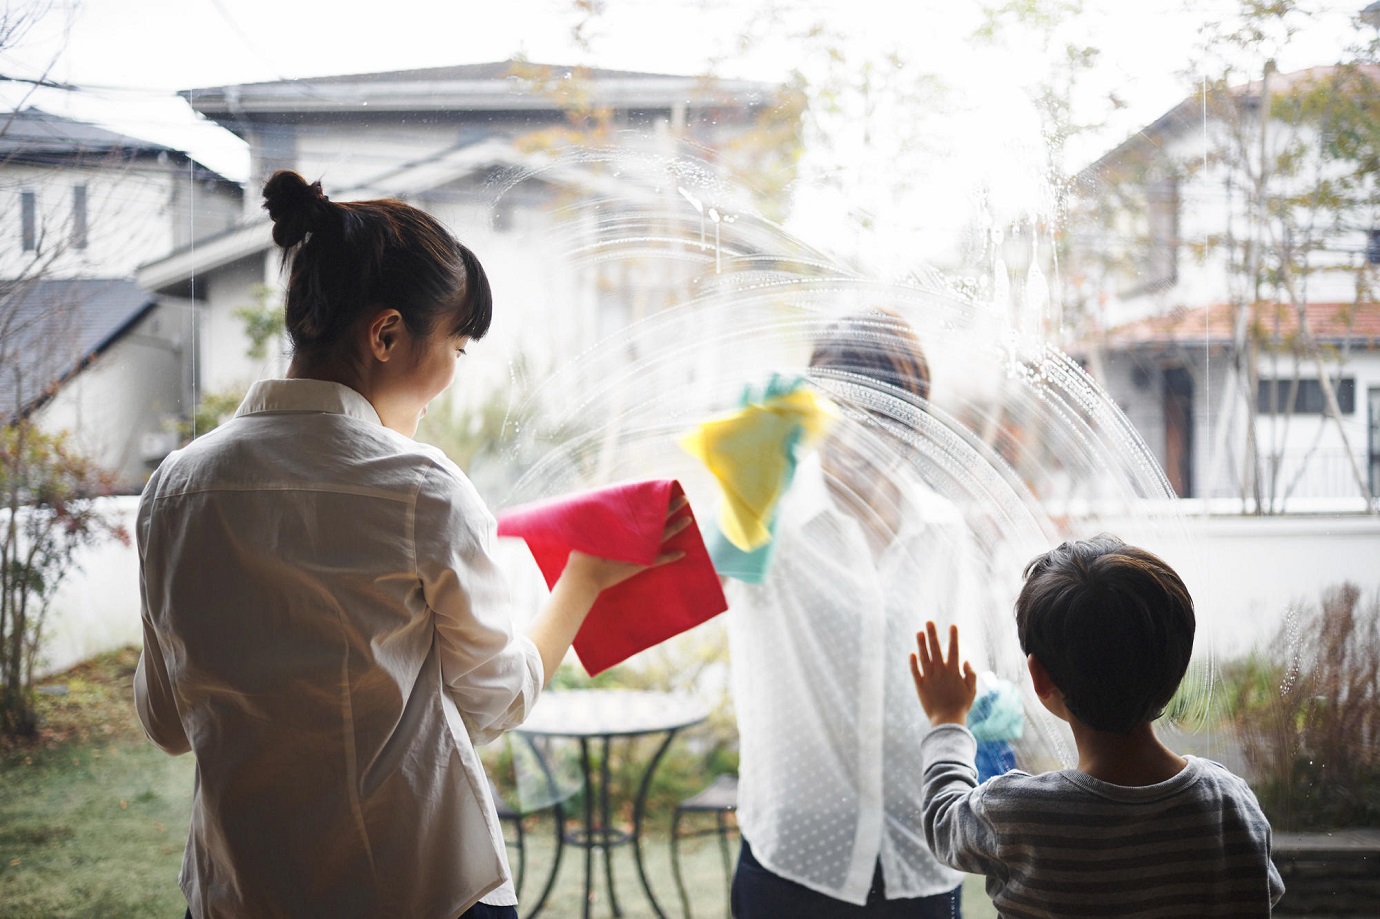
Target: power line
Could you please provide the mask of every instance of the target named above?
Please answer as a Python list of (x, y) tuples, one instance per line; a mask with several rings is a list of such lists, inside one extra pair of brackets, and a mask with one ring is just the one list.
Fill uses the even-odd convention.
[(0, 74), (0, 82), (15, 82), (45, 88), (67, 91), (80, 91), (80, 87), (73, 84), (63, 83), (40, 78), (29, 78)]

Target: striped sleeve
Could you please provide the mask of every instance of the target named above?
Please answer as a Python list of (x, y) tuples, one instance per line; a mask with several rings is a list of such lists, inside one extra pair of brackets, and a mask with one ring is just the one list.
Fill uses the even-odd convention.
[(981, 815), (981, 791), (978, 786), (976, 764), (976, 740), (967, 728), (959, 725), (940, 725), (928, 732), (921, 745), (923, 761), (922, 818), (927, 843), (940, 861), (957, 870), (1002, 878), (1005, 869), (996, 858), (995, 832)]
[(1246, 782), (1214, 762), (1191, 757), (1182, 772), (1164, 783), (1141, 787), (1115, 786), (1074, 770), (1033, 775), (1012, 772), (978, 786), (973, 765), (976, 744), (963, 728), (937, 728), (924, 743), (924, 825), (937, 857), (956, 868), (987, 875), (987, 889), (1002, 917), (1214, 917), (1267, 917), (1284, 888), (1271, 857), (1271, 830)]

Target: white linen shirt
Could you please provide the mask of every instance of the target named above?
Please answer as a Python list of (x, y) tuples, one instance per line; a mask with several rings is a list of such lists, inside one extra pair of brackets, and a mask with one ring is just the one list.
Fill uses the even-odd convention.
[(180, 880), (193, 917), (395, 917), (453, 919), (476, 902), (516, 904), (498, 819), (475, 747), (524, 720), (544, 683), (541, 659), (530, 639), (513, 635), (505, 584), (491, 557), (494, 520), (463, 473), (440, 452), (387, 429), (364, 396), (339, 384), (306, 379), (255, 383), (232, 421), (169, 456), (149, 479), (137, 519), (145, 644), (135, 679), (137, 712), (150, 738), (169, 753), (194, 752), (197, 766), (191, 823)]
[(802, 460), (780, 510), (774, 558), (764, 583), (735, 590), (728, 621), (734, 702), (740, 733), (739, 825), (758, 862), (777, 875), (847, 903), (864, 904), (880, 858), (887, 899), (929, 896), (952, 891), (963, 878), (931, 854), (923, 834), (920, 742), (929, 730), (909, 673), (908, 652), (915, 647), (915, 634), (927, 618), (951, 621), (970, 603), (964, 558), (967, 531), (955, 506), (916, 482), (906, 486), (906, 508), (897, 537), (875, 557), (858, 521), (834, 505), (816, 453)]

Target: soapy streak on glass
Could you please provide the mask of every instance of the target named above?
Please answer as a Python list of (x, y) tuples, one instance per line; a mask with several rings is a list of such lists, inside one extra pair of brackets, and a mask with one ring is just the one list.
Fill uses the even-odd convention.
[[(718, 492), (706, 473), (677, 446), (676, 438), (698, 421), (735, 408), (746, 384), (762, 385), (772, 372), (805, 374), (812, 343), (835, 319), (872, 308), (891, 309), (914, 327), (932, 364), (934, 402), (922, 406), (898, 391), (852, 375), (816, 374), (813, 384), (849, 408), (844, 424), (865, 459), (879, 469), (905, 465), (959, 509), (979, 555), (978, 570), (992, 587), (972, 641), (985, 657), (974, 664), (1021, 683), (1035, 730), (1026, 744), (1029, 755), (1046, 764), (1072, 760), (1066, 729), (1042, 711), (1022, 677), (1025, 662), (1016, 645), (1011, 610), (1023, 562), (1061, 538), (1112, 529), (1130, 541), (1154, 544), (1161, 534), (1182, 531), (1167, 480), (1135, 430), (1093, 379), (1055, 345), (1012, 333), (1007, 314), (989, 303), (959, 295), (934, 272), (922, 269), (901, 281), (879, 278), (835, 259), (745, 209), (742, 196), (708, 179), (708, 170), (672, 160), (602, 154), (596, 160), (603, 171), (616, 163), (627, 196), (608, 195), (564, 207), (550, 238), (579, 269), (624, 270), (652, 285), (666, 300), (637, 321), (560, 364), (512, 397), (526, 427), (513, 435), (503, 458), (523, 471), (505, 504), (635, 477), (674, 476), (682, 481), (701, 515), (713, 512)], [(857, 421), (863, 408), (890, 422), (886, 435)], [(701, 234), (702, 220), (712, 207), (721, 215), (716, 234)], [(1043, 299), (1026, 297), (1022, 308), (1042, 310)], [(738, 211), (711, 202), (738, 201)], [(902, 500), (881, 515), (911, 506)]]

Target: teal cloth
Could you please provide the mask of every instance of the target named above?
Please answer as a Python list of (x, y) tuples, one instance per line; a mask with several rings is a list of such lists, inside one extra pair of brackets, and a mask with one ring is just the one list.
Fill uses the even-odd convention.
[[(721, 575), (755, 585), (763, 582), (770, 564), (776, 542), (775, 535), (779, 514), (774, 514), (767, 527), (772, 536), (765, 544), (751, 551), (746, 551), (733, 544), (723, 533), (717, 523), (717, 514), (714, 523), (702, 526), (705, 543), (715, 570)], [(738, 405), (742, 407), (790, 394), (805, 383), (804, 377), (773, 373), (766, 385), (760, 389), (751, 384), (745, 386)], [(782, 488), (783, 495), (789, 490), (798, 463), (797, 448), (804, 433), (804, 425), (796, 425), (782, 444), (786, 460)]]
[(1025, 715), (1019, 691), (1014, 684), (1004, 680), (998, 680), (995, 686), (977, 699), (967, 719), (967, 726), (979, 742), (1006, 741), (1019, 739), (1023, 733)]

